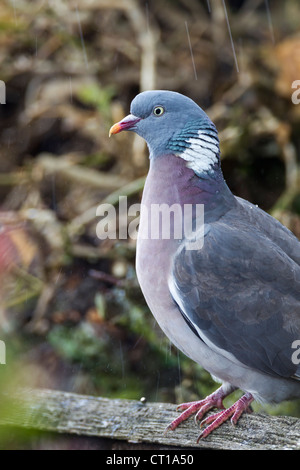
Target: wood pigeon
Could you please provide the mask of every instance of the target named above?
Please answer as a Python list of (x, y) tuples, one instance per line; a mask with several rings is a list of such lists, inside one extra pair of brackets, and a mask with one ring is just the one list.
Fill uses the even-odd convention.
[[(111, 128), (110, 135), (126, 130), (135, 132), (146, 140), (150, 154), (150, 167), (143, 193), (136, 259), (137, 276), (148, 306), (164, 332), (178, 348), (208, 371), (214, 379), (223, 385), (202, 401), (181, 404), (178, 408), (182, 412), (167, 428), (172, 430), (193, 413), (198, 421), (212, 408), (221, 408), (220, 412), (207, 417), (201, 423), (207, 425), (198, 438), (204, 437), (229, 418), (235, 424), (243, 412), (251, 412), (251, 401), (275, 403), (300, 397), (300, 242), (287, 228), (255, 205), (232, 194), (225, 181), (221, 170), (218, 134), (216, 128), (204, 111), (191, 99), (177, 92), (158, 90), (142, 92), (133, 99), (129, 115)], [(163, 222), (152, 209), (157, 207), (178, 208), (191, 207), (192, 232), (186, 234), (182, 228), (186, 220), (177, 211), (169, 212), (170, 227), (168, 235), (157, 225)], [(241, 389), (245, 394), (228, 409), (224, 409), (222, 399), (237, 389)], [(199, 224), (196, 210), (198, 206), (204, 207), (204, 223)]]

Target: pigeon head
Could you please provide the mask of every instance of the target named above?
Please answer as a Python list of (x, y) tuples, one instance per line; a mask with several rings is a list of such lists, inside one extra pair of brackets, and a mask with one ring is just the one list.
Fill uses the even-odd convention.
[(129, 115), (111, 127), (110, 134), (115, 134), (125, 130), (133, 131), (142, 137), (147, 142), (150, 153), (150, 158), (154, 159), (167, 154), (173, 154), (186, 160), (187, 166), (200, 176), (213, 172), (215, 168), (219, 166), (219, 143), (217, 131), (214, 125), (203, 110), (191, 99), (177, 92), (161, 90), (154, 90), (140, 93), (132, 101)]

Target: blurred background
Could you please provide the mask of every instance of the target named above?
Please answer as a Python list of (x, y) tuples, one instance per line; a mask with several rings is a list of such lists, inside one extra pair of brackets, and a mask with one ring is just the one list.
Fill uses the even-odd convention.
[[(0, 105), (0, 338), (6, 344), (6, 365), (0, 365), (1, 387), (42, 387), (100, 396), (175, 402), (197, 399), (217, 388), (208, 374), (177, 351), (160, 331), (146, 305), (135, 278), (135, 240), (99, 240), (96, 235), (96, 207), (103, 202), (118, 203), (119, 195), (127, 195), (129, 204), (139, 202), (148, 168), (147, 150), (143, 141), (129, 132), (108, 139), (110, 125), (128, 114), (131, 101), (138, 92), (149, 89), (169, 89), (188, 95), (204, 109), (215, 123), (220, 133), (223, 172), (231, 191), (273, 214), (300, 238), (300, 107), (295, 80), (300, 80), (300, 13), (298, 0), (83, 0), (2, 0), (0, 14), (0, 80), (4, 81), (6, 98)], [(264, 409), (272, 413), (300, 416), (300, 403), (294, 402)]]

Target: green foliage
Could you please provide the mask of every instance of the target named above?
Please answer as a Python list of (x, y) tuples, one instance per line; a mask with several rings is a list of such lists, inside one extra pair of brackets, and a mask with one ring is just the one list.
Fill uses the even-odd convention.
[(292, 204), (292, 208), (293, 212), (294, 212), (300, 215), (300, 194), (299, 194), (297, 195), (296, 195), (294, 199)]
[(78, 93), (78, 97), (83, 103), (87, 105), (96, 107), (101, 115), (105, 118), (109, 118), (111, 113), (111, 102), (112, 98), (115, 94), (115, 87), (111, 85), (103, 87), (97, 84), (89, 84), (91, 85), (86, 85), (81, 88)]
[(61, 357), (73, 362), (79, 362), (84, 366), (88, 368), (96, 363), (101, 367), (105, 367), (107, 363), (107, 349), (108, 345), (105, 337), (100, 339), (96, 335), (92, 325), (86, 322), (81, 322), (80, 324), (72, 328), (60, 325), (53, 328), (48, 335), (48, 339), (50, 343)]
[(131, 285), (127, 290), (116, 288), (111, 291), (106, 297), (107, 307), (107, 312), (109, 312), (110, 321), (114, 324), (120, 326), (128, 331), (128, 332), (144, 339), (152, 350), (163, 360), (168, 356), (168, 365), (172, 366), (176, 363), (176, 359), (168, 354), (170, 346), (169, 341), (165, 335), (162, 336), (161, 332), (155, 326), (155, 322), (151, 313), (145, 303), (143, 299), (137, 297), (140, 293), (140, 288)]
[(107, 165), (111, 163), (111, 156), (101, 152), (98, 152), (85, 156), (80, 163), (82, 165), (86, 167), (97, 167), (98, 169), (102, 169), (106, 167)]

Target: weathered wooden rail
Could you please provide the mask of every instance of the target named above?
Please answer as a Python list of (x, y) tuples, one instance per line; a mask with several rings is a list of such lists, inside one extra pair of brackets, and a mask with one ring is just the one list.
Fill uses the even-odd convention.
[(236, 426), (226, 423), (197, 445), (196, 441), (200, 430), (191, 418), (175, 430), (164, 434), (164, 430), (168, 424), (176, 415), (176, 406), (172, 404), (160, 403), (143, 403), (139, 401), (96, 397), (43, 389), (25, 390), (21, 389), (14, 394), (6, 411), (1, 408), (0, 425), (6, 428), (24, 428), (72, 436), (103, 438), (130, 443), (132, 449), (140, 443), (187, 449), (195, 449), (274, 450), (293, 450), (300, 449), (300, 419), (283, 416), (278, 417), (261, 414), (244, 415)]

